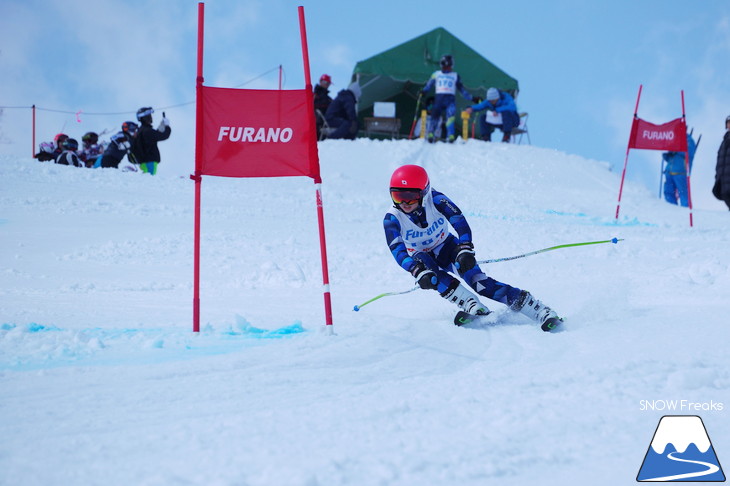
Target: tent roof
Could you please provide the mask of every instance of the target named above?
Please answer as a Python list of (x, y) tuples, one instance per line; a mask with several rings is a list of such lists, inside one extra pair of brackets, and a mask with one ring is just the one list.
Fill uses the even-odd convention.
[(518, 82), (445, 29), (440, 27), (360, 62), (355, 66), (353, 77), (357, 76), (371, 78), (380, 76), (389, 78), (394, 81), (405, 83), (425, 84), (433, 72), (440, 69), (439, 61), (444, 54), (451, 54), (454, 58), (454, 71), (460, 75), (463, 83), (468, 90), (484, 92), (490, 87), (516, 92), (518, 88)]

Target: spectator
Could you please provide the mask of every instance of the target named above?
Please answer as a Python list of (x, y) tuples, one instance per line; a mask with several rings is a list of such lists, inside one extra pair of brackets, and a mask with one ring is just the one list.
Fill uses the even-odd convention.
[(104, 145), (98, 143), (98, 134), (94, 132), (88, 132), (82, 136), (82, 141), (83, 147), (79, 156), (79, 157), (86, 167), (90, 168), (94, 166), (96, 160), (104, 151)]
[(84, 165), (79, 158), (77, 152), (79, 146), (77, 140), (72, 138), (68, 138), (63, 141), (62, 145), (63, 151), (59, 154), (55, 160), (56, 164), (73, 166), (76, 167), (83, 167)]
[(357, 109), (356, 105), (361, 95), (361, 89), (356, 80), (350, 84), (348, 88), (339, 92), (328, 108), (325, 115), (327, 123), (332, 131), (327, 137), (331, 139), (348, 139), (355, 140), (358, 130)]
[(503, 133), (502, 142), (509, 142), (512, 130), (518, 126), (520, 122), (515, 102), (512, 96), (508, 93), (493, 87), (487, 90), (486, 99), (480, 103), (471, 106), (466, 109), (467, 113), (478, 112), (486, 109), (501, 116), (501, 121), (497, 124), (488, 123), (485, 115), (479, 118), (480, 132), (482, 139), (486, 141), (491, 141), (491, 136), (495, 128), (500, 128)]
[(68, 138), (68, 135), (59, 132), (54, 138), (54, 142), (44, 142), (39, 145), (40, 150), (34, 157), (39, 161), (54, 161), (63, 151), (62, 143)]
[(138, 130), (138, 125), (131, 121), (127, 121), (122, 124), (122, 130), (111, 137), (111, 140), (104, 152), (96, 161), (93, 168), (118, 168), (124, 157), (126, 155), (130, 162), (135, 163), (134, 157), (131, 151), (132, 144), (135, 136)]
[(452, 70), (454, 64), (452, 55), (444, 55), (440, 61), (441, 70), (434, 72), (422, 91), (422, 95), (426, 95), (435, 84), (435, 98), (433, 107), (431, 111), (431, 117), (427, 129), (427, 141), (431, 143), (436, 141), (435, 133), (442, 115), (446, 114), (446, 123), (447, 141), (450, 143), (454, 142), (455, 138), (456, 90), (460, 91), (463, 97), (470, 101), (472, 100), (472, 96), (464, 87), (458, 74)]
[(319, 83), (314, 88), (314, 104), (317, 136), (319, 140), (321, 137), (321, 129), (324, 124), (324, 117), (330, 104), (333, 101), (329, 94), (329, 87), (331, 84), (331, 77), (327, 74), (323, 74), (320, 78)]
[[(678, 202), (684, 207), (688, 207), (689, 203), (687, 182), (687, 172), (685, 166), (685, 152), (666, 152), (662, 154), (663, 162), (666, 162), (664, 173), (665, 177), (664, 188), (664, 196), (666, 201), (677, 206)], [(687, 134), (687, 143), (689, 155), (689, 168), (691, 173), (692, 164), (696, 149), (696, 144), (690, 134)]]
[(153, 122), (152, 115), (155, 111), (150, 107), (143, 107), (138, 110), (137, 114), (137, 118), (141, 125), (133, 142), (133, 147), (132, 152), (143, 173), (156, 174), (158, 165), (161, 160), (159, 149), (157, 145), (159, 141), (167, 140), (171, 134), (171, 129), (169, 121), (166, 117), (164, 112), (158, 128), (154, 129), (152, 125)]
[(723, 200), (730, 210), (730, 115), (725, 119), (725, 125), (726, 131), (718, 151), (716, 168), (715, 183), (712, 190), (714, 196), (719, 200)]

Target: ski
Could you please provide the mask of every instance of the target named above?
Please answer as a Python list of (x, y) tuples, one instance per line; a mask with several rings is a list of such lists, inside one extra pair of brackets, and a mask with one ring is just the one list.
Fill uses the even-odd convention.
[(556, 331), (561, 329), (561, 325), (563, 322), (562, 318), (555, 317), (547, 319), (541, 326), (541, 329), (546, 332), (551, 332)]
[(491, 312), (485, 314), (481, 314), (473, 315), (475, 314), (470, 314), (464, 311), (458, 311), (454, 319), (454, 324), (457, 326), (462, 326), (466, 324), (470, 323), (480, 318), (488, 316)]
[[(460, 327), (473, 322), (480, 318), (488, 316), (490, 314), (476, 315), (470, 314), (464, 311), (458, 311), (454, 318), (454, 324)], [(546, 332), (557, 332), (561, 331), (563, 322), (562, 318), (555, 317), (547, 319), (541, 326), (541, 329)]]

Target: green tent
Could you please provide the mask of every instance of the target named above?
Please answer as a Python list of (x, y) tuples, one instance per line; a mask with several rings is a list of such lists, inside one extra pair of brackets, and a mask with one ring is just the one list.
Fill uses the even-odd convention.
[[(518, 81), (507, 74), (445, 29), (440, 27), (358, 63), (353, 72), (352, 80), (358, 80), (362, 90), (362, 95), (358, 103), (358, 114), (360, 121), (360, 127), (364, 127), (364, 118), (373, 116), (373, 103), (377, 101), (396, 102), (396, 117), (401, 119), (401, 136), (409, 135), (414, 116), (418, 94), (430, 77), (433, 72), (440, 69), (439, 61), (444, 54), (451, 54), (454, 59), (454, 71), (458, 73), (465, 87), (472, 95), (484, 98), (489, 87), (495, 87), (515, 95), (519, 92)], [(457, 93), (457, 110), (461, 110), (470, 104)]]

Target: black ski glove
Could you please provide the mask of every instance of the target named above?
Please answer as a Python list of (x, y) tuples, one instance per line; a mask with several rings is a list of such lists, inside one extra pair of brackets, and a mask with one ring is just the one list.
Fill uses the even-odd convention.
[(470, 242), (459, 244), (456, 248), (456, 255), (454, 261), (460, 273), (466, 272), (472, 269), (476, 264), (474, 245)]
[(424, 263), (417, 261), (410, 271), (416, 280), (418, 285), (423, 289), (437, 289), (437, 278), (435, 272), (426, 267)]

